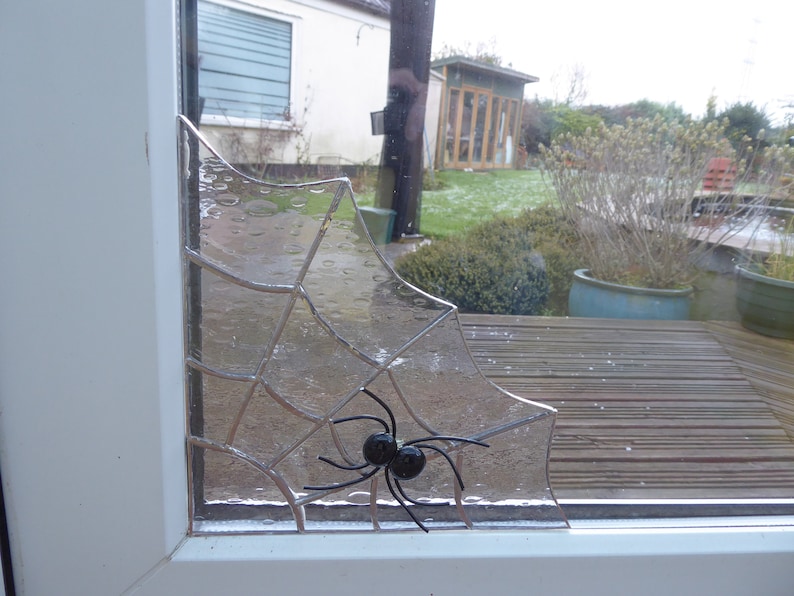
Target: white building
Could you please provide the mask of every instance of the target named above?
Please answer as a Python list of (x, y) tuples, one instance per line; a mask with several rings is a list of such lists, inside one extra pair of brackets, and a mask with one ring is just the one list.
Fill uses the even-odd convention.
[(341, 165), (378, 163), (383, 137), (372, 135), (370, 113), (383, 109), (386, 102), (390, 39), (390, 2), (386, 0), (253, 0), (246, 2), (234, 0), (198, 0), (199, 93), (203, 100), (202, 129), (212, 142), (233, 162), (263, 164), (319, 164)]

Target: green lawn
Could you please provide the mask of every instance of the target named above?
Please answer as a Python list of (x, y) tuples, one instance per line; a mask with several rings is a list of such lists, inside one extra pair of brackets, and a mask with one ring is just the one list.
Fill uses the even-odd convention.
[[(554, 193), (543, 180), (538, 170), (503, 170), (488, 172), (449, 171), (435, 172), (435, 181), (440, 190), (423, 190), (422, 197), (420, 232), (427, 237), (440, 238), (456, 234), (482, 221), (498, 215), (516, 215), (528, 208), (536, 207), (553, 199)], [(367, 193), (358, 197), (362, 205), (372, 205), (373, 193)], [(433, 184), (429, 174), (425, 173), (427, 186)]]
[(423, 191), (420, 225), (420, 231), (425, 236), (438, 238), (456, 234), (484, 220), (490, 219), (497, 215), (513, 216), (528, 208), (536, 207), (553, 199), (554, 193), (543, 180), (538, 170), (501, 170), (488, 172), (441, 171), (435, 173), (436, 181), (441, 185), (441, 190)]

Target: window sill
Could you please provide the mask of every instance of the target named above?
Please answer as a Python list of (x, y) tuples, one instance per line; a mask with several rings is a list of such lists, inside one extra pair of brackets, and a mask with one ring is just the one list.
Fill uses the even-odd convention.
[(529, 593), (534, 585), (547, 593), (613, 594), (617, 593), (668, 594), (788, 594), (791, 587), (794, 552), (794, 526), (780, 527), (685, 529), (577, 529), (536, 532), (462, 531), (437, 532), (427, 535), (416, 532), (373, 535), (347, 534), (194, 537), (186, 539), (172, 557), (137, 585), (141, 594), (177, 593), (185, 578), (200, 575), (206, 593), (222, 592), (233, 584), (238, 592), (267, 589), (271, 593), (310, 593), (349, 594), (375, 584), (383, 594)]
[(258, 120), (227, 116), (204, 114), (201, 118), (201, 126), (207, 126), (233, 128), (240, 128), (257, 129), (292, 132), (301, 127), (295, 121), (271, 120)]

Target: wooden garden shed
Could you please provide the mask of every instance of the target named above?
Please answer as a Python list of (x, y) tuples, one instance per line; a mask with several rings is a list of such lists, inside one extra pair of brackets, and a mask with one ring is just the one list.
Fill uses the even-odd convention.
[(519, 137), (525, 84), (539, 81), (537, 77), (506, 68), (460, 56), (455, 56), (433, 61), (431, 68), (444, 76), (445, 81), (440, 114), (435, 163), (437, 169), (510, 169), (515, 167)]

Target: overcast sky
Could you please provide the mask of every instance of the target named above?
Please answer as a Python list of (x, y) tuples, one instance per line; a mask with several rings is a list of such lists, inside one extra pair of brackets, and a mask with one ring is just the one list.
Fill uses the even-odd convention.
[(745, 2), (689, 0), (671, 0), (653, 3), (629, 2), (625, 0), (436, 0), (433, 51), (440, 50), (444, 44), (456, 47), (494, 40), (496, 52), (503, 57), (503, 65), (541, 78), (540, 82), (526, 86), (527, 97), (552, 98), (562, 90), (553, 80), (568, 80), (567, 73), (578, 63), (586, 73), (587, 103), (613, 105), (646, 99), (664, 103), (675, 102), (693, 116), (703, 116), (709, 96), (715, 94), (719, 110), (736, 101), (752, 101), (780, 123), (787, 111), (782, 106), (794, 103), (794, 0), (752, 0)]

